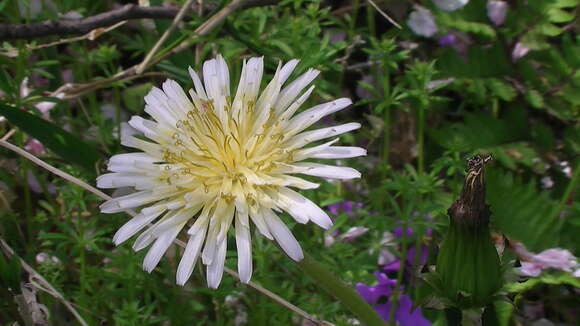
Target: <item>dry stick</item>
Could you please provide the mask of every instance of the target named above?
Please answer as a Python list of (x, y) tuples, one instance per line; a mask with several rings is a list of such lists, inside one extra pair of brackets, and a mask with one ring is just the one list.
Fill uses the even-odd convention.
[(34, 46), (28, 46), (28, 50), (36, 50), (57, 45), (65, 44), (87, 39), (91, 41), (95, 40), (103, 34), (115, 29), (127, 23), (127, 21), (125, 20), (105, 28), (100, 27), (93, 30), (81, 36), (63, 39), (56, 41), (42, 44)]
[[(21, 258), (17, 255), (11, 247), (6, 243), (4, 239), (0, 237), (0, 245), (8, 257), (16, 257), (20, 262), (22, 267), (30, 274), (39, 281), (42, 285), (48, 289), (46, 292), (50, 294), (56, 298), (63, 303), (67, 309), (71, 312), (80, 324), (84, 326), (88, 326), (88, 324), (82, 317), (74, 308), (71, 303), (62, 296), (46, 279), (29, 265)], [(0, 142), (5, 143), (5, 140)]]
[(165, 31), (153, 47), (147, 54), (143, 61), (137, 66), (136, 71), (138, 75), (142, 74), (149, 62), (155, 54), (163, 44), (169, 36), (175, 29), (179, 23), (183, 18), (187, 12), (187, 11), (191, 6), (193, 0), (187, 0), (173, 20), (169, 28), (165, 30)]
[(398, 28), (401, 29), (403, 28), (393, 19), (389, 16), (375, 4), (373, 0), (367, 0), (378, 12), (392, 24)]
[[(43, 168), (72, 183), (98, 196), (103, 199), (108, 200), (112, 199), (112, 197), (81, 180), (61, 170), (52, 166), (26, 151), (4, 140), (0, 140), (0, 145), (22, 156)], [(303, 310), (287, 301), (281, 297), (261, 286), (250, 281), (246, 285), (258, 291), (284, 307), (296, 313), (306, 319), (319, 325), (327, 325), (328, 323), (317, 319)], [(225, 272), (239, 279), (239, 275), (234, 271), (226, 267), (223, 268)], [(180, 247), (185, 248), (186, 244), (181, 240), (177, 239), (173, 241)], [(124, 211), (132, 216), (138, 215), (134, 211), (130, 210)]]
[[(108, 78), (105, 78), (97, 81), (84, 84), (66, 84), (53, 91), (51, 97), (59, 93), (66, 93), (65, 98), (69, 99), (77, 97), (85, 93), (105, 86), (113, 82), (125, 79), (136, 75), (137, 64)], [(270, 5), (270, 1), (264, 1), (234, 0), (211, 17), (201, 25), (194, 31), (194, 36), (202, 36), (206, 35), (225, 19), (231, 13), (243, 6), (248, 7), (263, 5)], [(151, 59), (150, 63), (143, 69), (145, 69), (174, 54), (182, 51), (186, 49), (190, 46), (190, 40), (185, 40), (170, 51)]]
[(12, 24), (0, 23), (0, 40), (21, 39), (33, 39), (53, 35), (85, 34), (100, 27), (110, 26), (122, 21), (133, 19), (151, 18), (162, 19), (170, 19), (175, 17), (177, 10), (173, 8), (159, 7), (141, 7), (134, 4), (129, 4), (117, 9), (116, 9), (79, 20), (63, 21), (54, 21), (48, 20), (40, 23), (22, 24)]

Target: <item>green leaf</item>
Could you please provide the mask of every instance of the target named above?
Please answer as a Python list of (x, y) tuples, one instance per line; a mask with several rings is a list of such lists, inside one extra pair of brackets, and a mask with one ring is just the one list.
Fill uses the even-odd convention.
[(537, 278), (533, 278), (528, 280), (524, 282), (519, 282), (509, 283), (504, 286), (504, 289), (509, 293), (516, 294), (520, 294), (531, 290), (537, 286), (542, 284), (553, 285), (568, 285), (572, 286), (576, 288), (580, 288), (580, 279), (575, 277), (569, 273), (561, 272), (554, 274), (544, 274)]
[(512, 101), (517, 95), (516, 90), (511, 85), (504, 81), (500, 79), (492, 78), (487, 81), (487, 85), (494, 95), (505, 101)]
[(507, 301), (500, 300), (494, 302), (487, 307), (485, 309), (484, 313), (482, 317), (482, 326), (509, 326), (510, 324), (511, 317), (514, 311), (514, 306), (511, 302)]
[(551, 8), (547, 13), (550, 21), (556, 23), (565, 23), (570, 21), (574, 19), (574, 15), (563, 10), (556, 8)]
[(537, 251), (558, 245), (560, 231), (562, 227), (562, 221), (552, 213), (557, 204), (555, 200), (551, 199), (546, 191), (537, 191), (535, 182), (526, 183), (509, 172), (505, 172), (500, 169), (496, 168), (488, 170), (487, 177), (487, 202), (491, 205), (493, 227), (507, 236), (511, 239), (523, 242), (530, 250)]
[(528, 89), (526, 93), (525, 94), (525, 98), (530, 105), (535, 108), (543, 108), (545, 103), (544, 104), (544, 99), (541, 93), (538, 91), (534, 89)]
[(81, 166), (90, 170), (94, 170), (95, 164), (101, 157), (100, 153), (92, 146), (80, 140), (78, 136), (73, 135), (57, 126), (51, 123), (25, 111), (12, 107), (0, 102), (0, 114), (4, 116), (13, 124), (31, 136), (37, 139), (45, 146), (67, 161)]

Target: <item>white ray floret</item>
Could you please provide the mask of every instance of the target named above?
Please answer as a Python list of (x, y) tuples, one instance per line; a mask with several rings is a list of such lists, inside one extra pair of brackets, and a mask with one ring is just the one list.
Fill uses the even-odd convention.
[[(189, 238), (177, 270), (176, 283), (183, 286), (191, 276), (198, 259), (206, 266), (208, 287), (217, 288), (221, 280), (226, 256), (228, 232), (233, 226), (238, 256), (238, 272), (242, 282), (248, 283), (252, 274), (251, 229), (253, 225), (261, 235), (277, 242), (289, 257), (297, 261), (303, 259), (303, 253), (299, 243), (277, 213), (285, 210), (298, 223), (312, 222), (328, 230), (333, 222), (322, 209), (293, 189), (316, 189), (319, 184), (303, 179), (301, 175), (335, 179), (360, 178), (360, 173), (352, 168), (307, 162), (308, 159), (342, 159), (367, 155), (363, 147), (335, 146), (338, 135), (360, 128), (359, 123), (349, 123), (337, 126), (305, 131), (322, 118), (349, 106), (352, 102), (344, 97), (297, 113), (299, 108), (310, 96), (315, 86), (308, 86), (320, 72), (312, 68), (284, 87), (299, 61), (294, 59), (279, 67), (270, 83), (260, 92), (264, 66), (263, 58), (252, 58), (244, 62), (236, 91), (230, 90), (229, 70), (224, 59), (219, 56), (203, 64), (202, 75), (188, 68), (194, 87), (186, 93), (175, 81), (167, 80), (160, 89), (154, 87), (145, 98), (145, 112), (151, 116), (151, 120), (135, 116), (122, 129), (122, 144), (142, 151), (112, 156), (108, 165), (109, 173), (96, 178), (99, 188), (133, 187), (136, 192), (109, 200), (100, 206), (102, 213), (116, 213), (140, 207), (139, 213), (119, 229), (112, 240), (118, 245), (141, 232), (133, 246), (136, 251), (150, 246), (142, 267), (151, 273), (180, 232)], [(331, 141), (307, 147), (311, 143), (333, 137)]]

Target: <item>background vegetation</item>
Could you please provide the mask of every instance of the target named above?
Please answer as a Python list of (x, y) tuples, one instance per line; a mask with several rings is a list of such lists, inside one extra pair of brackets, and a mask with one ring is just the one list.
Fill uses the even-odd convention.
[[(90, 184), (105, 170), (106, 157), (126, 151), (119, 143), (119, 126), (132, 115), (143, 115), (143, 95), (167, 78), (175, 79), (188, 90), (192, 85), (186, 67), (200, 68), (203, 61), (221, 52), (230, 66), (232, 84), (236, 85), (243, 57), (264, 56), (268, 81), (280, 60), (302, 59), (294, 77), (312, 67), (322, 71), (308, 105), (343, 96), (353, 98), (354, 106), (331, 117), (337, 122), (360, 121), (364, 128), (343, 137), (341, 142), (368, 148), (368, 156), (348, 161), (364, 175), (353, 183), (328, 183), (306, 194), (334, 214), (335, 226), (328, 232), (315, 227), (289, 224), (305, 250), (350, 284), (374, 284), (377, 270), (405, 284), (405, 291), (417, 304), (425, 299), (418, 273), (433, 266), (438, 244), (448, 224), (446, 211), (461, 189), (466, 157), (479, 152), (491, 153), (495, 159), (488, 171), (488, 202), (492, 208), (492, 228), (509, 239), (502, 259), (508, 269), (510, 307), (501, 315), (512, 324), (573, 325), (580, 323), (580, 279), (565, 271), (551, 269), (529, 280), (515, 273), (521, 259), (509, 246), (519, 241), (535, 253), (558, 246), (580, 255), (580, 203), (577, 192), (580, 145), (580, 44), (577, 0), (509, 1), (506, 20), (498, 24), (490, 19), (486, 0), (473, 0), (457, 11), (445, 12), (430, 1), (375, 1), (401, 28), (390, 23), (368, 0), (252, 2), (233, 11), (202, 37), (195, 30), (226, 6), (228, 1), (204, 1), (196, 5), (165, 42), (144, 75), (123, 74), (126, 69), (140, 63), (170, 24), (172, 19), (133, 19), (111, 30), (93, 30), (92, 35), (69, 40), (76, 35), (55, 35), (25, 40), (0, 39), (0, 135), (11, 134), (6, 140)], [(101, 215), (98, 209), (101, 199), (4, 148), (0, 157), (0, 325), (25, 324), (23, 306), (35, 311), (48, 311), (50, 324), (65, 325), (79, 323), (66, 306), (14, 257), (19, 257), (48, 281), (90, 325), (312, 325), (305, 319), (230, 276), (225, 276), (218, 290), (208, 290), (200, 267), (185, 288), (174, 285), (177, 260), (171, 253), (150, 275), (141, 270), (143, 252), (134, 253), (128, 245), (113, 247), (111, 236), (128, 218), (125, 214)], [(254, 281), (319, 319), (338, 325), (357, 325), (351, 314), (321, 291), (275, 246), (260, 236), (253, 237)], [(92, 16), (121, 7), (124, 1), (51, 0), (0, 0), (0, 22), (9, 24), (72, 20)], [(410, 13), (429, 9), (438, 30), (428, 37), (418, 35), (409, 27)], [(433, 323), (442, 323), (442, 312), (424, 307), (421, 313)], [(178, 9), (185, 1), (151, 1), (150, 5)], [(226, 265), (235, 270), (235, 251), (230, 251)], [(384, 269), (403, 256), (399, 269)], [(417, 253), (427, 248), (426, 262)], [(28, 303), (18, 303), (23, 293)]]

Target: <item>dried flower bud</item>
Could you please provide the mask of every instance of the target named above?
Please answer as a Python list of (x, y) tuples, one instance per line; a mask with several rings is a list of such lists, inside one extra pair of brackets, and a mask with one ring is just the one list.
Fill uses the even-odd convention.
[(467, 173), (460, 197), (449, 209), (450, 223), (447, 235), (442, 243), (437, 262), (437, 272), (440, 278), (444, 295), (455, 305), (463, 308), (484, 306), (488, 304), (501, 285), (502, 279), (500, 261), (496, 250), (491, 240), (489, 226), (490, 208), (485, 202), (485, 175), (484, 166), (492, 157), (476, 156), (469, 159)]

